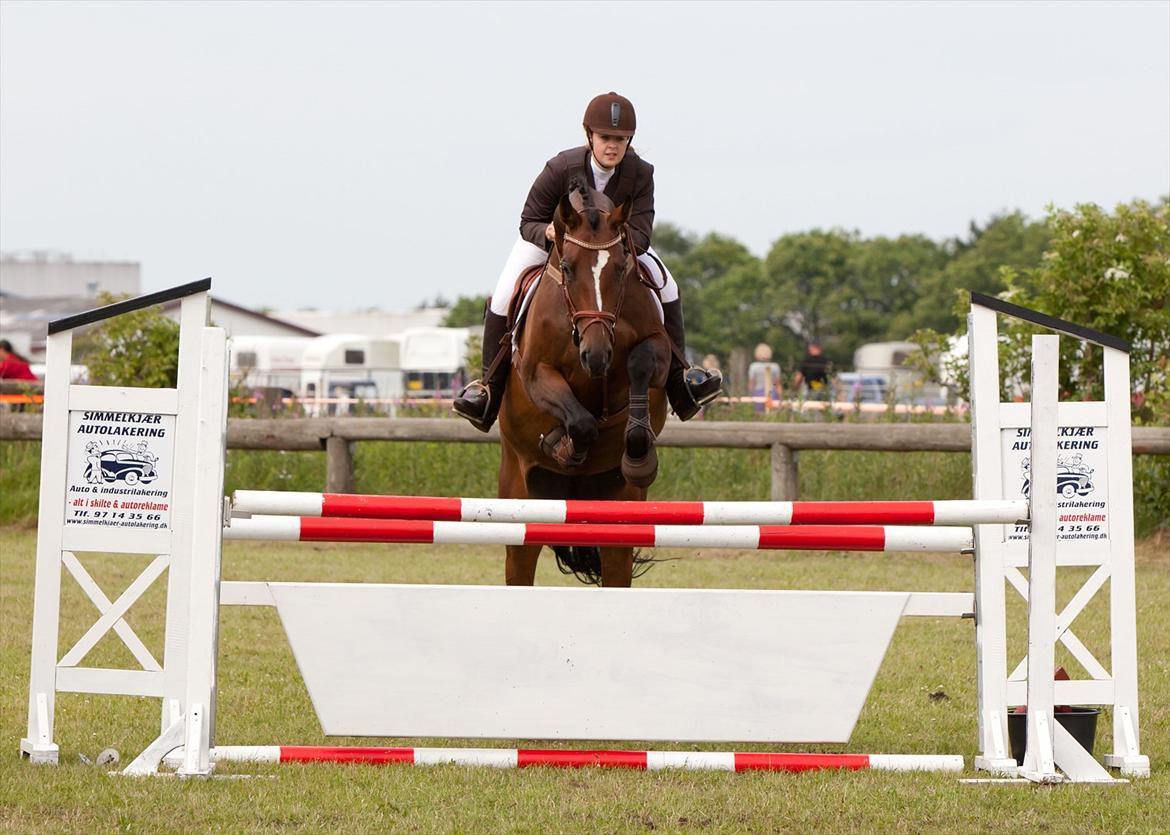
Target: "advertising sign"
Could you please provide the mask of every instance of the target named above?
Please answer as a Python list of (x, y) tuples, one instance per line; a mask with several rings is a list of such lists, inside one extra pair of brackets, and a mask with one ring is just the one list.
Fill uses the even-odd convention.
[[(1108, 539), (1108, 510), (1107, 479), (1108, 463), (1105, 427), (1074, 426), (1059, 428), (1057, 467), (1057, 537), (1059, 541), (1103, 541)], [(1004, 429), (1002, 436), (1004, 499), (1028, 498), (1030, 493), (1030, 428)], [(1028, 540), (1028, 525), (1004, 526), (1007, 540)]]
[(89, 525), (133, 529), (169, 529), (172, 500), (175, 416), (155, 413), (78, 410), (70, 411), (65, 524), (70, 525)]

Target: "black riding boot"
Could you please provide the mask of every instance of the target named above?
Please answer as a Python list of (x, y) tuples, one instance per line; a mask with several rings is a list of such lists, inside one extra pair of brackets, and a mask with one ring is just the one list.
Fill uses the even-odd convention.
[[(695, 415), (702, 406), (716, 398), (721, 393), (722, 375), (718, 370), (709, 371), (698, 367), (685, 368), (676, 354), (672, 350), (671, 363), (666, 384), (666, 392), (672, 409), (681, 420), (686, 421)], [(681, 300), (663, 304), (665, 331), (685, 358), (685, 336)]]
[(482, 377), (469, 383), (453, 402), (453, 410), (482, 432), (489, 432), (497, 417), (511, 366), (511, 347), (506, 317), (495, 314), (490, 309), (485, 312), (483, 343), (483, 366)]

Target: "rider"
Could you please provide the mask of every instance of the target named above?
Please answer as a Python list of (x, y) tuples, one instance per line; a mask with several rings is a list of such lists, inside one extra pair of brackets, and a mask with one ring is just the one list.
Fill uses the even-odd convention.
[(518, 275), (525, 269), (545, 262), (554, 236), (553, 215), (572, 178), (577, 175), (610, 198), (615, 206), (633, 200), (628, 226), (629, 240), (660, 291), (666, 333), (680, 351), (673, 353), (665, 390), (674, 412), (686, 421), (720, 393), (722, 377), (718, 370), (683, 367), (678, 355), (685, 356), (685, 339), (678, 285), (650, 245), (654, 214), (653, 166), (635, 154), (631, 144), (636, 125), (634, 108), (627, 98), (611, 92), (593, 98), (582, 119), (587, 145), (566, 150), (549, 160), (531, 188), (520, 218), (520, 235), (504, 265), (485, 314), (483, 345), (483, 373), (480, 380), (471, 381), (454, 403), (454, 410), (482, 431), (488, 431), (496, 419), (510, 367), (512, 345), (507, 333), (506, 314)]

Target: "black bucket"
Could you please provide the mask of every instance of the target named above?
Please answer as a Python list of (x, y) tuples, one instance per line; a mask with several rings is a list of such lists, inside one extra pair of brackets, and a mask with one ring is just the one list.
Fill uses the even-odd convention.
[[(1054, 715), (1057, 721), (1089, 754), (1093, 753), (1097, 722), (1101, 711), (1096, 708), (1076, 707), (1068, 711), (1056, 711)], [(1026, 713), (1008, 713), (1008, 732), (1011, 753), (1018, 765), (1022, 765), (1025, 753), (1027, 732)]]

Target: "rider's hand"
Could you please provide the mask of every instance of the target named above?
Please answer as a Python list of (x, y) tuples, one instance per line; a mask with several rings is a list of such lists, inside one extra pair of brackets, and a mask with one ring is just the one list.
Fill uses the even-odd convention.
[(545, 237), (550, 241), (554, 240), (555, 236), (555, 231), (554, 224), (550, 222), (546, 228), (545, 233)]

